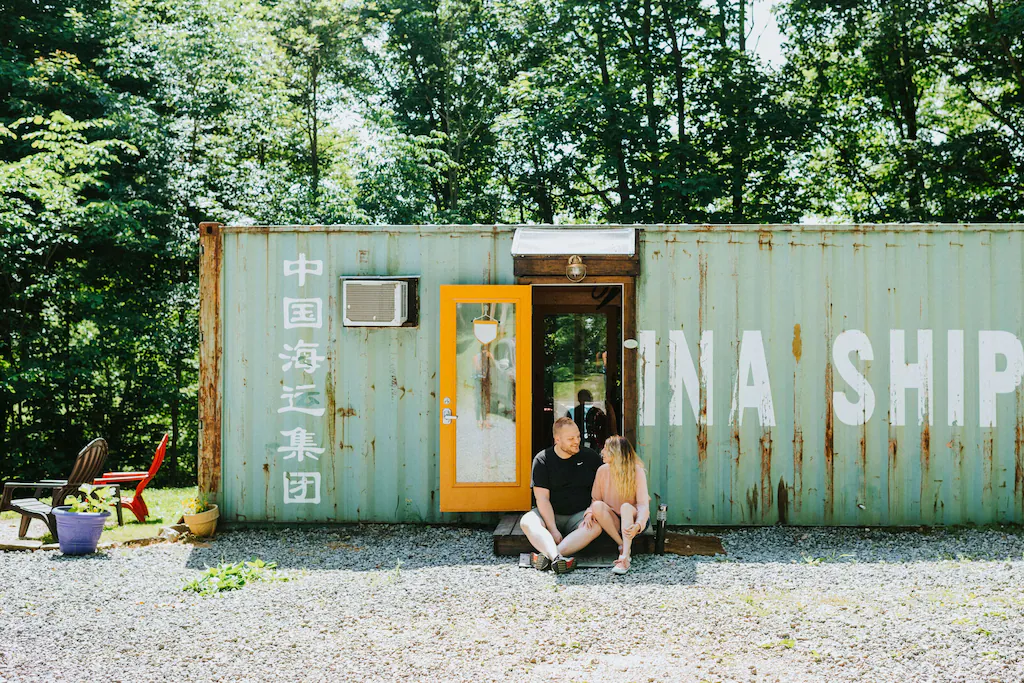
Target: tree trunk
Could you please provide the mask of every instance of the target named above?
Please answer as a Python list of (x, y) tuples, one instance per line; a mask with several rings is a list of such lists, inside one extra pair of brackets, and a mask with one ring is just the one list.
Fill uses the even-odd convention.
[(684, 85), (683, 62), (674, 20), (667, 8), (663, 2), (663, 14), (671, 44), (671, 51), (673, 63), (674, 83), (676, 94), (677, 140), (679, 151), (677, 155), (678, 181), (681, 182), (685, 179), (687, 170), (685, 145), (686, 139), (685, 127), (686, 115), (684, 91)]
[(660, 223), (664, 220), (661, 193), (661, 183), (659, 137), (656, 107), (654, 96), (654, 72), (651, 54), (651, 20), (652, 4), (651, 0), (645, 0), (645, 11), (642, 24), (644, 57), (645, 110), (648, 130), (647, 139), (647, 146), (651, 167), (651, 181), (652, 207), (651, 218), (653, 222)]
[(597, 33), (598, 47), (597, 53), (605, 102), (608, 112), (608, 127), (606, 138), (611, 155), (615, 161), (617, 182), (617, 191), (620, 197), (619, 212), (619, 220), (624, 223), (631, 222), (632, 216), (631, 200), (622, 135), (619, 125), (617, 110), (612, 92), (606, 54), (603, 29), (598, 27)]
[(311, 170), (311, 185), (310, 189), (311, 201), (311, 207), (315, 213), (318, 208), (318, 201), (320, 173), (318, 133), (319, 123), (318, 115), (319, 101), (319, 64), (315, 56), (310, 67), (310, 97), (307, 109), (307, 119), (309, 130)]

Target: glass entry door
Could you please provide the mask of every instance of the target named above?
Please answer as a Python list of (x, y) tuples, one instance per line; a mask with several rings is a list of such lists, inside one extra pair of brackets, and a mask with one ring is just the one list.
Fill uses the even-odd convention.
[(580, 429), (582, 443), (599, 452), (610, 435), (621, 434), (622, 398), (621, 360), (620, 356), (622, 303), (621, 287), (597, 284), (597, 286), (535, 287), (533, 312), (534, 326), (533, 336), (536, 360), (533, 375), (533, 452), (552, 445), (552, 424), (560, 417), (571, 417)]
[(531, 428), (530, 424), (532, 299), (530, 286), (444, 286), (440, 287), (441, 325), (439, 417), (440, 423), (440, 509), (445, 512), (468, 511), (513, 511), (530, 509)]

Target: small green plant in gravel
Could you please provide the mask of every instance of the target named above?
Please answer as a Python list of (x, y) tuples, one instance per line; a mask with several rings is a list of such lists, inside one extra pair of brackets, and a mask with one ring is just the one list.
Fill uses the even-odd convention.
[(200, 577), (187, 582), (182, 590), (195, 592), (201, 595), (210, 595), (220, 592), (240, 589), (250, 582), (259, 581), (287, 581), (287, 578), (279, 576), (273, 571), (276, 567), (276, 563), (267, 563), (262, 560), (255, 558), (251, 561), (244, 561), (233, 564), (229, 563), (224, 563), (215, 567), (207, 568)]

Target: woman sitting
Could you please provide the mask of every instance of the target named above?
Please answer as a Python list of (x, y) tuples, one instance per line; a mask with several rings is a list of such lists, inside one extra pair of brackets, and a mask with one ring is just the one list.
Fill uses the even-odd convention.
[(621, 436), (611, 436), (607, 440), (601, 453), (604, 464), (597, 471), (592, 491), (592, 503), (585, 516), (584, 523), (588, 525), (594, 519), (620, 547), (620, 554), (612, 569), (614, 574), (625, 574), (630, 567), (631, 547), (632, 539), (646, 529), (650, 518), (650, 500), (644, 467), (628, 440)]

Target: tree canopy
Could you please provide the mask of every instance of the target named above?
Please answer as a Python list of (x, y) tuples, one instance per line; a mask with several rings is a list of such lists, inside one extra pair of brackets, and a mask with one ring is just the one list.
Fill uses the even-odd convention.
[(164, 481), (187, 480), (196, 472), (197, 223), (467, 223), (897, 221), (1024, 221), (1024, 3), (1020, 0), (783, 0), (774, 7), (785, 37), (783, 65), (764, 64), (750, 44), (750, 0), (59, 0), (47, 3), (8, 0), (0, 5), (0, 365), (0, 475), (57, 476), (87, 439), (101, 434), (112, 443), (112, 466), (144, 467), (164, 430), (173, 433)]

